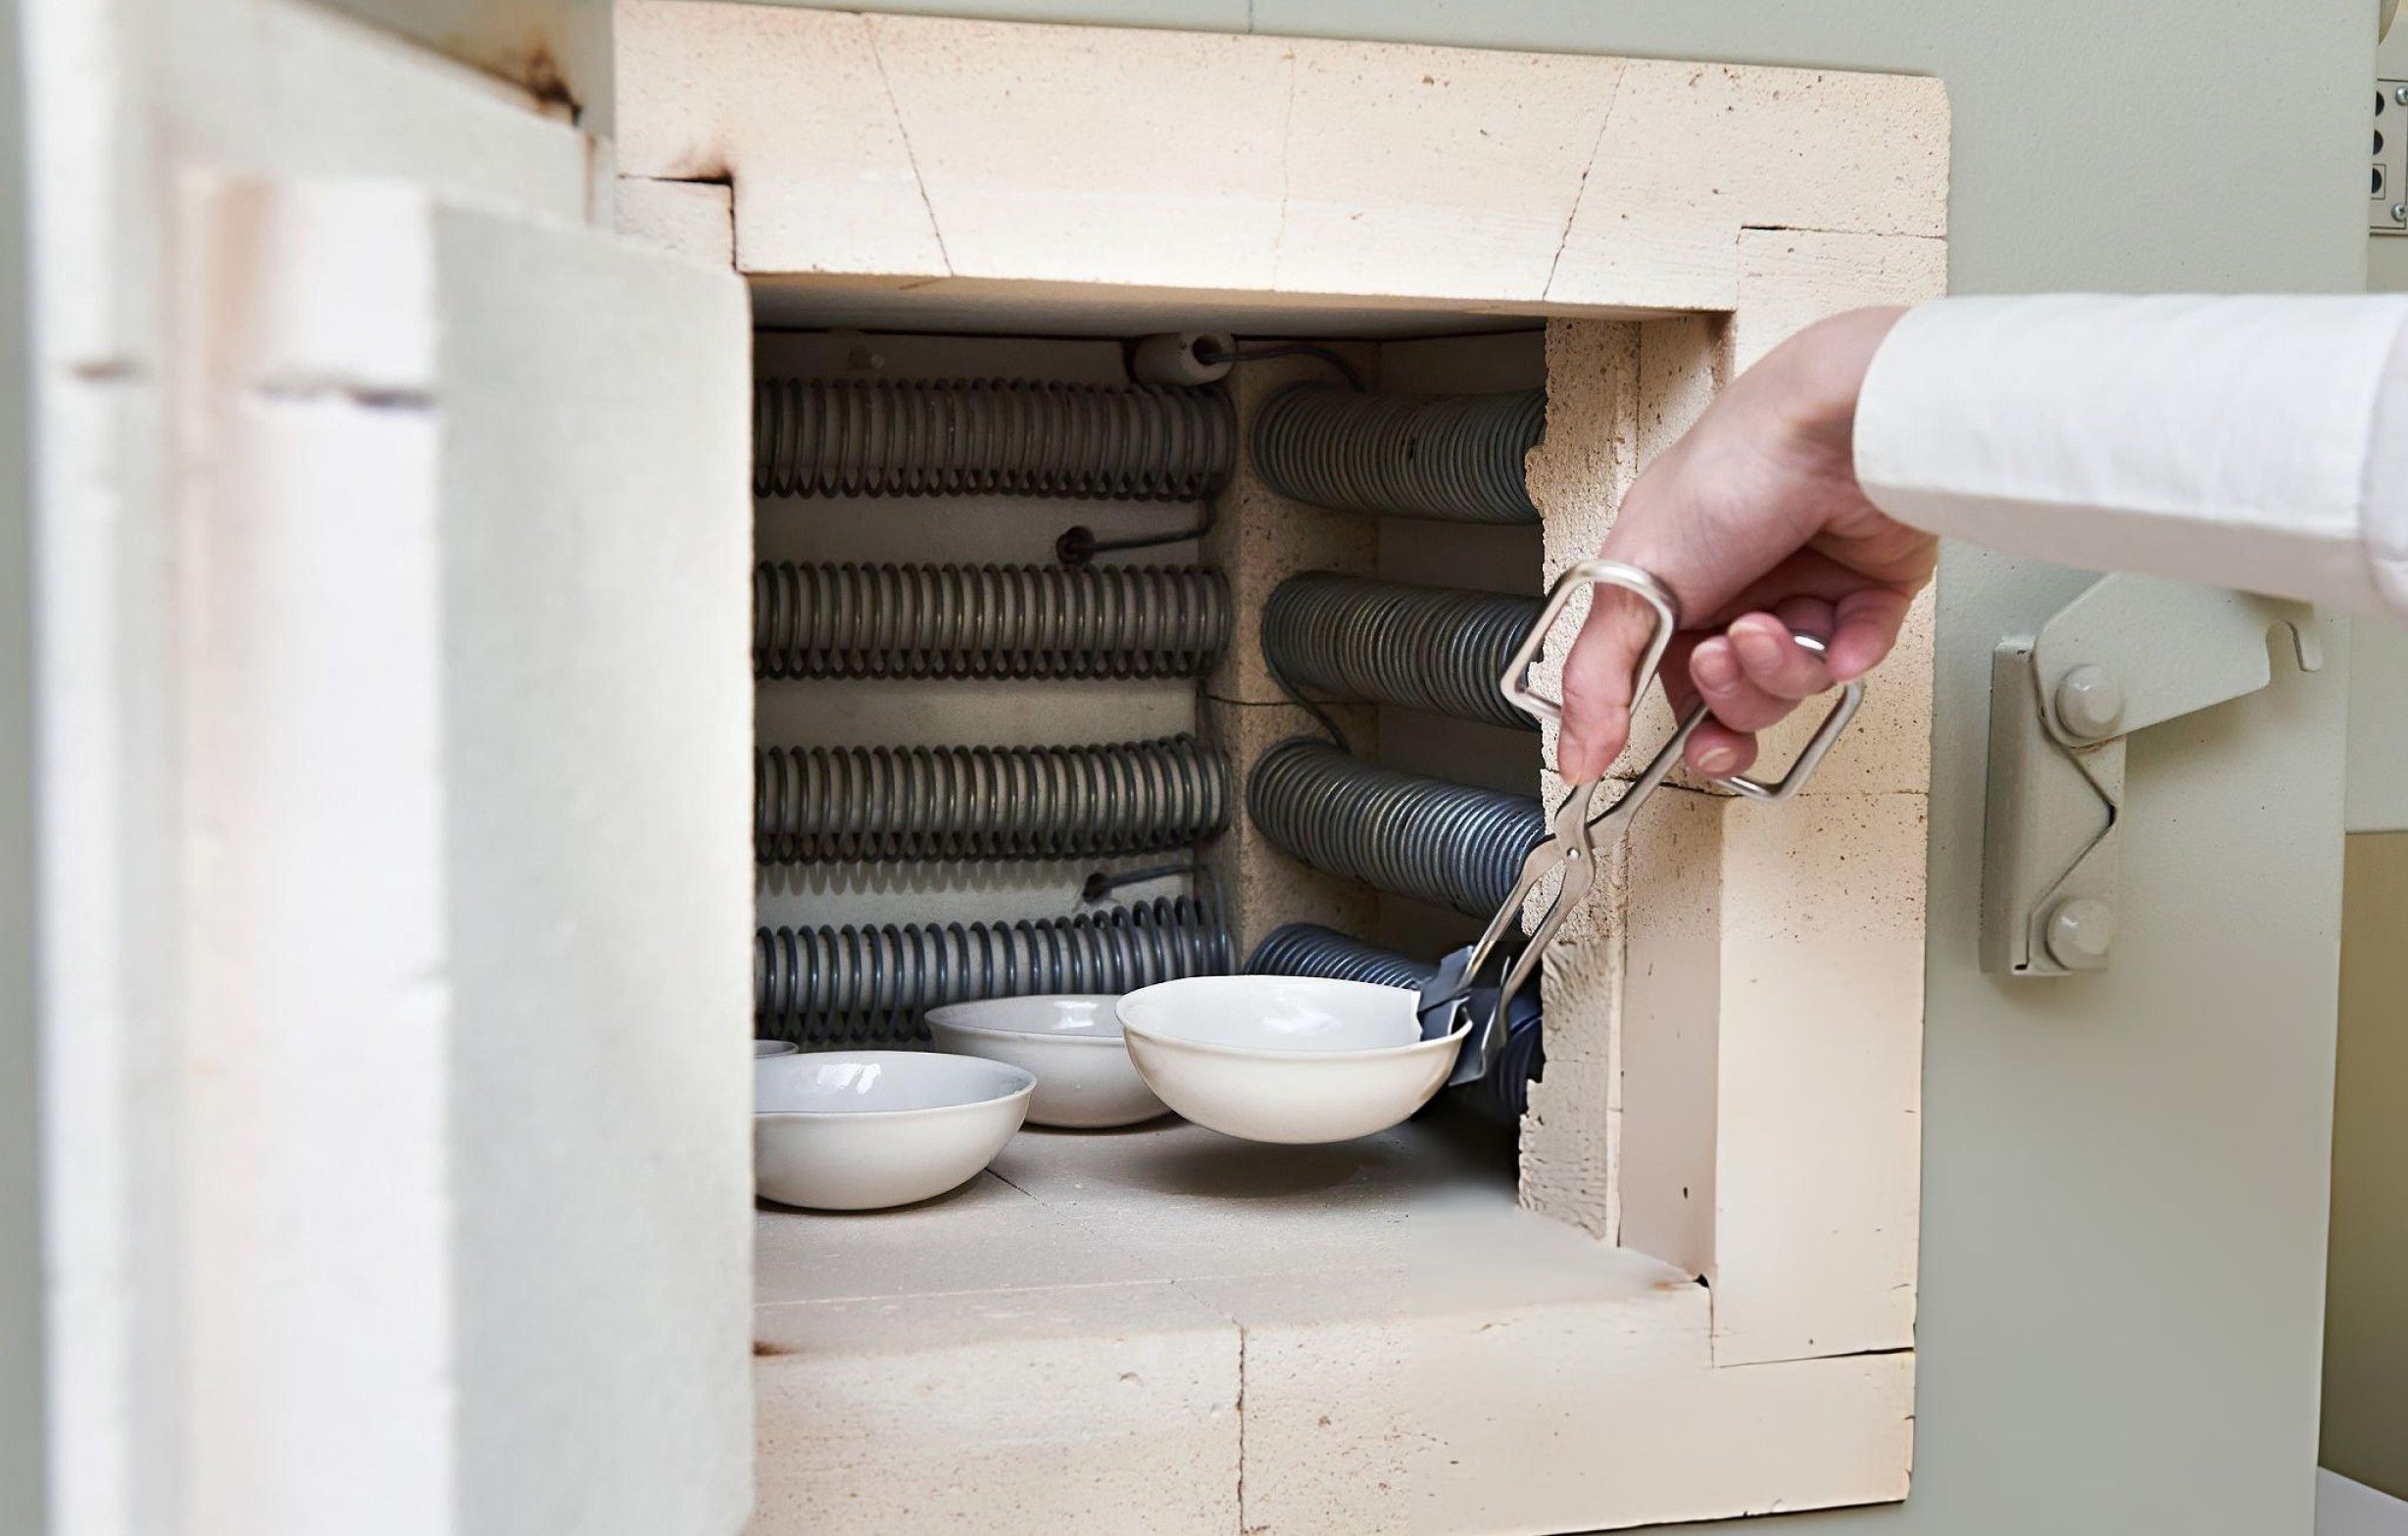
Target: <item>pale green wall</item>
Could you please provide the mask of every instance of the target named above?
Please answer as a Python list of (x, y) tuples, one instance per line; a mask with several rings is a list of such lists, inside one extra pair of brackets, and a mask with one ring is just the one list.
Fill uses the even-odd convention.
[[(1923, 1293), (1916, 1495), (1903, 1509), (1797, 1518), (1781, 1529), (1990, 1536), (2303, 1536), (2311, 1529), (2332, 1072), (2346, 637), (2336, 629), (2333, 669), (2137, 739), (2131, 759), (2126, 938), (2106, 978), (1998, 985), (1973, 969), (1988, 652), (2001, 633), (2046, 613), (2080, 578), (1957, 548), (1945, 562), (1935, 803)], [(1062, 0), (867, 8), (1915, 71), (1945, 79), (1955, 112), (1951, 273), (1959, 292), (2056, 289), (2358, 289), (2365, 273), (2362, 163), (2375, 0)]]
[[(2408, 1256), (2408, 969), (2399, 963), (2398, 937), (2408, 931), (2408, 855), (2401, 851), (2408, 832), (2408, 624), (2370, 619), (2354, 622), (2345, 821), (2351, 836), (2343, 988), (2335, 1106), (2333, 1219), (2322, 1449), (2326, 1465), (2399, 1498), (2408, 1497), (2408, 1286), (2400, 1264)], [(2408, 291), (2408, 234), (2369, 238), (2369, 289)], [(2377, 74), (2408, 79), (2408, 24), (2402, 24), (2377, 49)]]
[(2346, 828), (2351, 833), (2408, 830), (2408, 621), (2367, 618), (2353, 621), (2353, 660), (2349, 708)]
[[(2346, 825), (2351, 832), (2408, 830), (2408, 624), (2368, 619), (2354, 625), (2360, 665), (2352, 676)], [(2368, 236), (2368, 289), (2378, 291), (2408, 291), (2408, 234)], [(2408, 22), (2402, 22), (2377, 48), (2375, 73), (2383, 77), (2408, 80)]]
[(23, 94), (15, 5), (0, 3), (0, 1532), (37, 1531), (42, 1504), (41, 1364), (42, 1351), (34, 1028), (31, 545), (26, 273)]

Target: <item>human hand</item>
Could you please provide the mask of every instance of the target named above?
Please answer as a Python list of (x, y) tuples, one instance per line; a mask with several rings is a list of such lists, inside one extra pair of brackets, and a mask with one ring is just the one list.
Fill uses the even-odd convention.
[[(1852, 439), (1857, 395), (1876, 350), (1903, 310), (1868, 308), (1833, 317), (1797, 332), (1735, 380), (1688, 432), (1650, 464), (1631, 488), (1598, 553), (1652, 572), (1676, 598), (1684, 626), (1666, 654), (1661, 675), (1677, 712), (1702, 697), (1712, 715), (1687, 742), (1688, 766), (1713, 777), (1744, 772), (1756, 759), (1755, 734), (1788, 715), (1802, 700), (1861, 676), (1890, 653), (1913, 597), (1934, 573), (1937, 539), (1886, 517), (1864, 497), (1854, 472)], [(1648, 641), (1654, 613), (1633, 594), (1602, 584), (1564, 667), (1559, 767), (1576, 783), (1600, 775), (1626, 744), (1634, 703), (1632, 673)], [(1793, 642), (1794, 632), (1828, 642), (1820, 660)]]

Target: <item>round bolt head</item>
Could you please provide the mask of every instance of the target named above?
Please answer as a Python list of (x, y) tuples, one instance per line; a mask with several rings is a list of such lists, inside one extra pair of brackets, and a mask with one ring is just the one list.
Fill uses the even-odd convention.
[(2061, 679), (2054, 696), (2054, 708), (2060, 724), (2069, 732), (2085, 740), (2097, 740), (2114, 734), (2122, 718), (2125, 703), (2120, 684), (2110, 672), (2098, 666), (2087, 664), (2073, 668)]
[(2076, 897), (2059, 903), (2050, 913), (2045, 925), (2045, 944), (2050, 957), (2068, 969), (2085, 970), (2103, 968), (2113, 941), (2114, 914), (2106, 904), (2095, 899)]
[(2408, 105), (2408, 86), (2399, 86), (2394, 88), (2393, 95), (2393, 100), (2402, 105)]
[(2394, 223), (2408, 223), (2408, 203), (2393, 204), (2390, 210), (2390, 217)]

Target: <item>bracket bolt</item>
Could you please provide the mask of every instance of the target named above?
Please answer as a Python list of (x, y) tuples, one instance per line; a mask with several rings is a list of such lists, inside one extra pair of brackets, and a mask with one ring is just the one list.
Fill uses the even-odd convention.
[(2390, 210), (2390, 217), (2393, 223), (2408, 223), (2408, 203), (2395, 203)]
[(2393, 101), (2408, 107), (2408, 85), (2394, 87), (2393, 94)]
[(2053, 701), (2058, 721), (2068, 732), (2084, 740), (2099, 740), (2114, 734), (2121, 720), (2125, 704), (2121, 687), (2112, 674), (2099, 666), (2087, 664), (2072, 668), (2059, 682)]
[(2060, 902), (2049, 914), (2044, 930), (2045, 945), (2051, 958), (2070, 970), (2089, 970), (2104, 968), (2113, 938), (2114, 913), (2106, 904), (2093, 898), (2076, 897)]

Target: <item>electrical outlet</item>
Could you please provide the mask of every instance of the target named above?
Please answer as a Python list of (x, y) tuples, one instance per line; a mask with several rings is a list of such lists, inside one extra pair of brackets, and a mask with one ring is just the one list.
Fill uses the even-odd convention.
[(2408, 234), (2408, 79), (2377, 79), (2375, 89), (2370, 180), (2370, 228), (2374, 233)]

